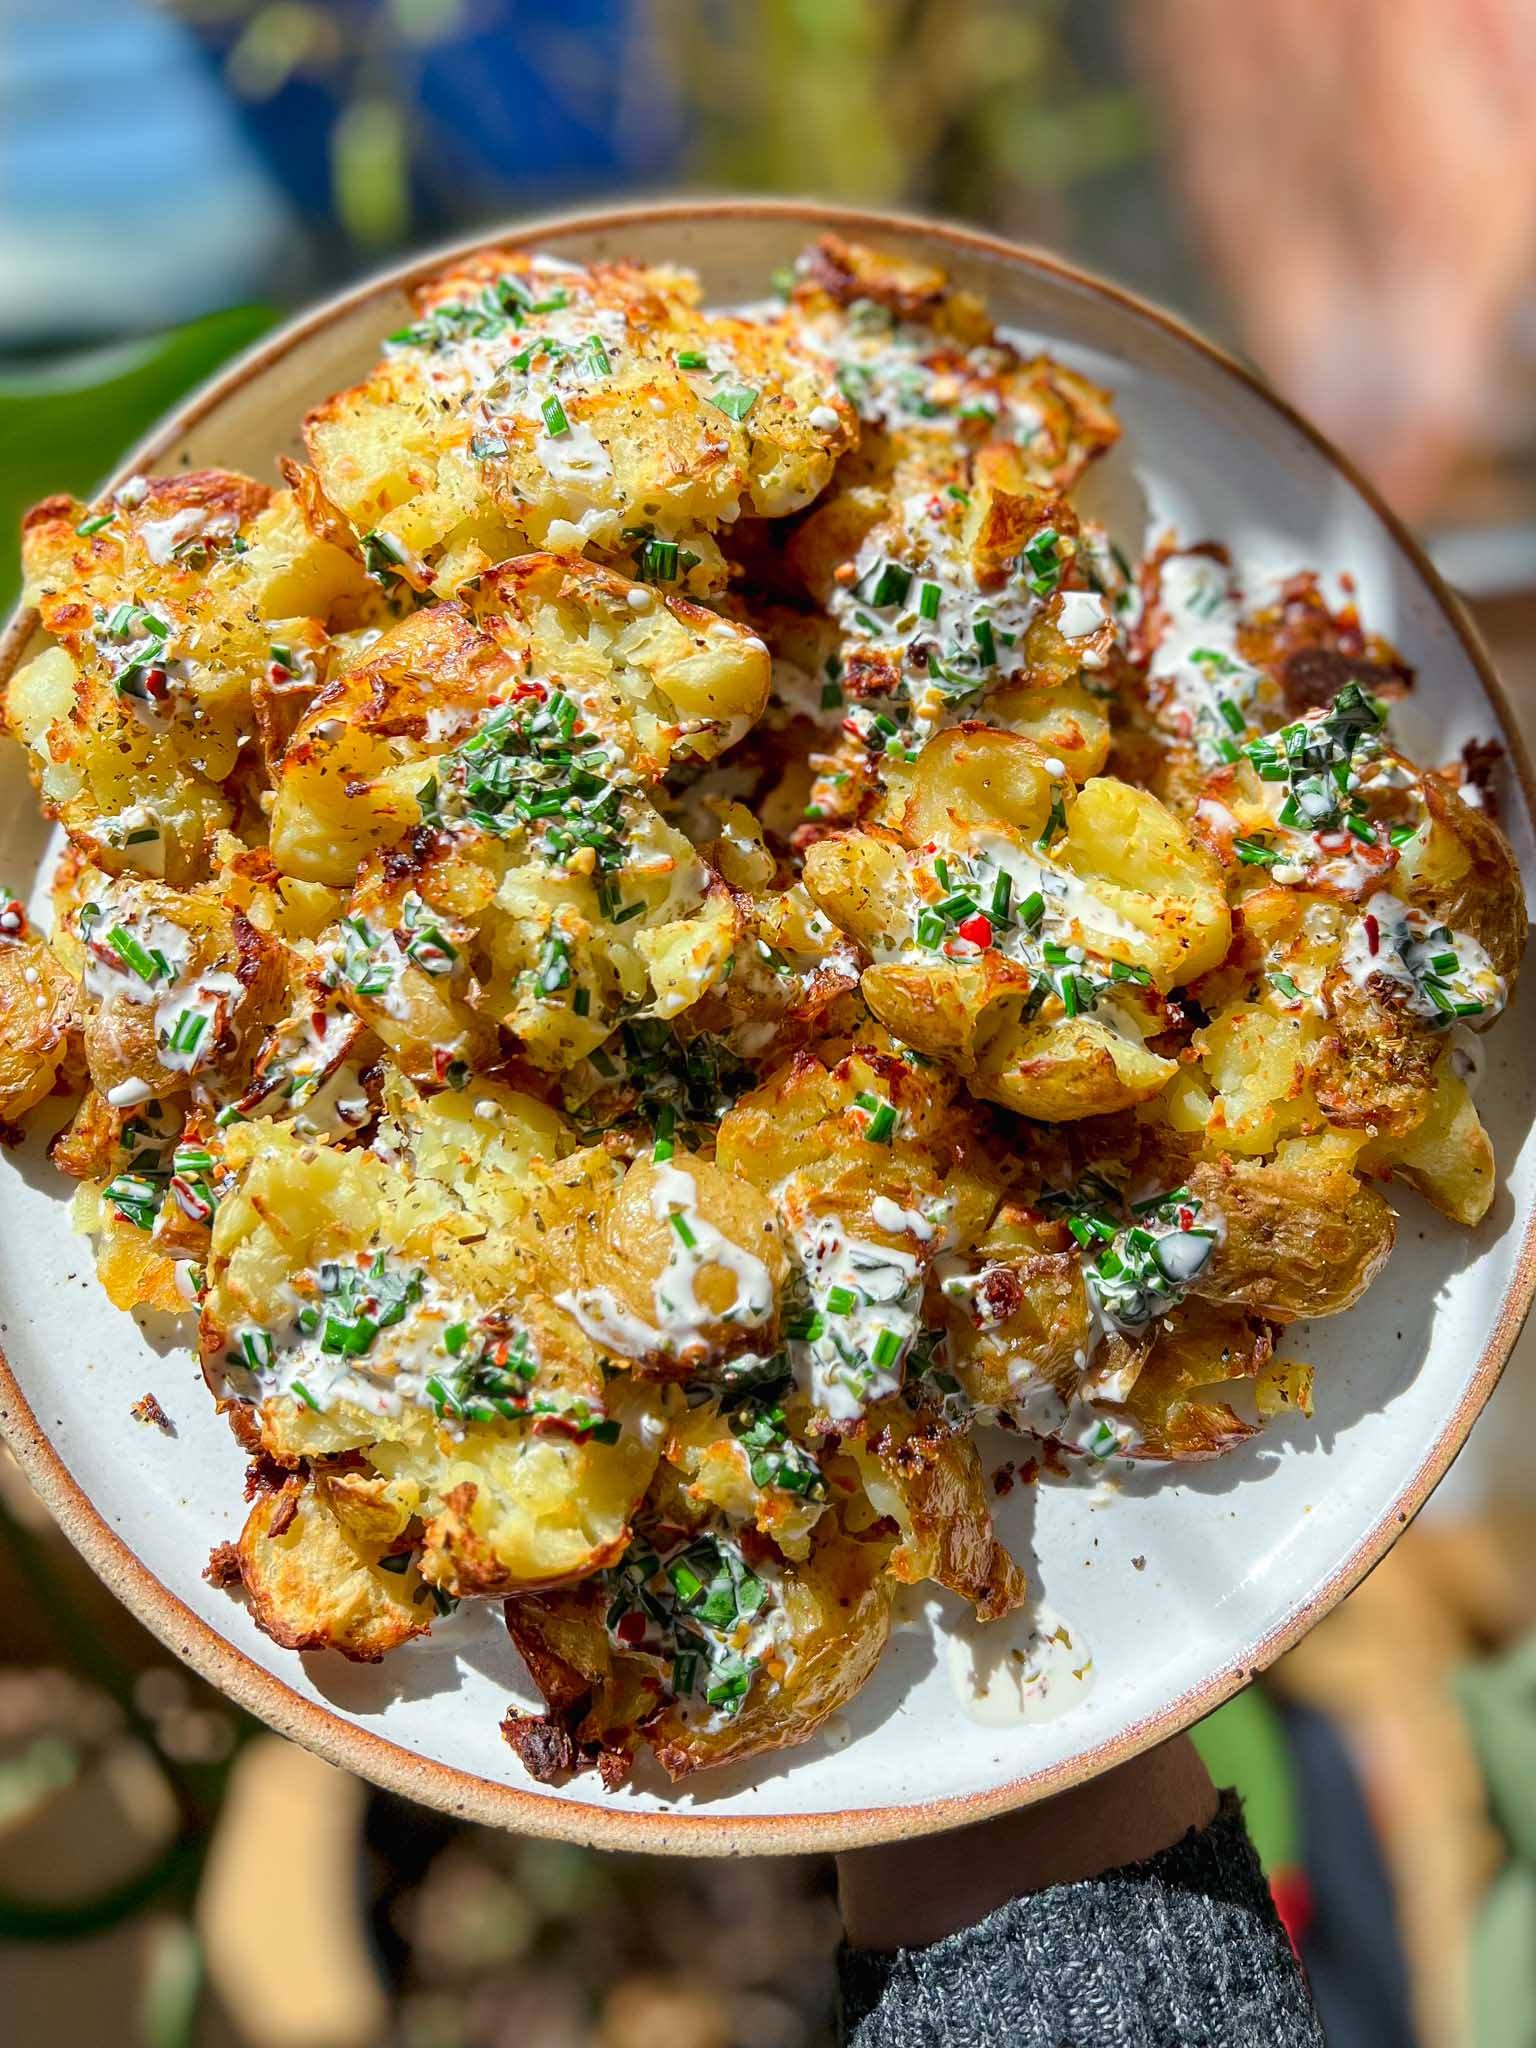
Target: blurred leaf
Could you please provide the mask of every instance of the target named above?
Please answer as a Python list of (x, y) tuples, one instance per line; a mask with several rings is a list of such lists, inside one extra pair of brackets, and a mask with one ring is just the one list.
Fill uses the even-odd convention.
[(353, 102), (340, 115), (331, 134), (332, 182), (337, 215), (346, 231), (361, 244), (383, 247), (404, 237), (411, 219), (409, 156), (405, 118), (399, 107), (381, 98)]
[(1260, 1688), (1250, 1685), (1190, 1731), (1195, 1746), (1217, 1787), (1235, 1787), (1244, 1802), (1244, 1818), (1261, 1863), (1269, 1875), (1301, 1861), (1298, 1808), (1285, 1728), (1279, 1714)]
[(10, 611), (20, 586), (17, 539), (21, 517), (30, 504), (59, 491), (87, 497), (123, 454), (177, 401), (270, 327), (275, 316), (269, 308), (249, 305), (214, 314), (145, 342), (68, 356), (41, 367), (0, 369), (0, 616)]
[(40, 1733), (18, 1752), (0, 1760), (0, 1831), (29, 1816), (53, 1794), (73, 1783), (78, 1775), (80, 1760), (76, 1746), (57, 1734)]

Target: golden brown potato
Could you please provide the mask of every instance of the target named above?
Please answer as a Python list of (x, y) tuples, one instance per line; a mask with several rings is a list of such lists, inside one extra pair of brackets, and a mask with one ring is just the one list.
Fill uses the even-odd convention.
[(973, 1248), (942, 1261), (947, 1366), (970, 1401), (988, 1415), (1008, 1411), (1023, 1386), (1043, 1378), (1065, 1394), (1074, 1386), (1093, 1347), (1093, 1321), (1079, 1257), (1059, 1225), (1043, 1222), (1031, 1210), (1005, 1203)]
[(808, 1554), (812, 1533), (827, 1507), (829, 1492), (815, 1451), (805, 1440), (810, 1403), (781, 1385), (759, 1396), (728, 1394), (724, 1402), (709, 1400), (689, 1406), (673, 1418), (664, 1456), (688, 1478), (685, 1493), (692, 1514), (704, 1515), (715, 1510), (733, 1525), (750, 1524), (789, 1558), (800, 1561)]
[(492, 249), (467, 259), (413, 293), (416, 321), (390, 338), (387, 355), (364, 382), (315, 409), (305, 422), (305, 440), (325, 494), (350, 520), (379, 574), (439, 595), (526, 547), (622, 549), (635, 528), (657, 536), (672, 553), (649, 557), (657, 574), (689, 575), (678, 546), (705, 566), (692, 588), (707, 590), (720, 565), (709, 534), (746, 510), (779, 517), (814, 498), (854, 434), (853, 414), (828, 372), (777, 330), (698, 312), (696, 285), (685, 273), (613, 262), (584, 268)]
[(44, 800), (100, 867), (186, 882), (203, 874), (212, 836), (232, 818), (229, 783), (254, 716), (254, 692), (277, 669), (306, 667), (305, 644), (323, 663), (329, 630), (361, 624), (378, 602), (354, 558), (311, 532), (295, 499), (222, 471), (134, 481), (94, 514), (72, 499), (50, 499), (27, 517), (22, 541), (28, 593), (57, 642), (16, 673), (7, 695), (6, 720), (28, 749)]
[(678, 1154), (669, 1160), (637, 1159), (583, 1233), (576, 1269), (562, 1298), (603, 1352), (664, 1376), (690, 1377), (743, 1349), (770, 1354), (776, 1341), (778, 1306), (787, 1266), (782, 1227), (772, 1205), (752, 1183), (696, 1156)]
[(1341, 974), (1328, 981), (1330, 1025), (1310, 1072), (1317, 1105), (1333, 1125), (1377, 1134), (1410, 1132), (1428, 1111), (1435, 1068), (1442, 1049), (1440, 1037), (1426, 1022), (1409, 1014), (1401, 1003), (1390, 1000), (1392, 986), (1383, 982), (1384, 1001)]
[[(1273, 1357), (1273, 1336), (1265, 1323), (1235, 1310), (1192, 1301), (1164, 1318), (1123, 1407), (1135, 1435), (1127, 1452), (1138, 1459), (1188, 1461), (1218, 1456), (1254, 1435), (1258, 1424), (1245, 1418), (1222, 1396), (1225, 1388), (1258, 1387)], [(1298, 1385), (1293, 1368), (1287, 1385)]]
[(1338, 1313), (1352, 1306), (1376, 1277), (1392, 1251), (1397, 1226), (1391, 1210), (1378, 1192), (1357, 1180), (1347, 1158), (1329, 1157), (1329, 1140), (1288, 1140), (1274, 1159), (1266, 1161), (1228, 1157), (1195, 1165), (1186, 1185), (1222, 1227), (1214, 1249), (1193, 1287), (1205, 1299), (1247, 1309), (1277, 1323)]
[(864, 1490), (877, 1511), (895, 1521), (903, 1537), (888, 1561), (890, 1574), (905, 1585), (930, 1580), (970, 1601), (982, 1621), (994, 1620), (1022, 1605), (1028, 1596), (1028, 1579), (996, 1536), (986, 1492), (986, 1478), (972, 1439), (932, 1416), (915, 1415), (896, 1401), (871, 1409), (862, 1431), (845, 1444), (859, 1471)]
[(613, 1592), (601, 1585), (583, 1585), (563, 1594), (518, 1598), (507, 1603), (507, 1627), (570, 1743), (563, 1759), (567, 1768), (605, 1756), (629, 1756), (642, 1738), (674, 1781), (704, 1768), (803, 1743), (859, 1690), (875, 1668), (889, 1632), (890, 1602), (883, 1544), (857, 1541), (824, 1524), (805, 1563), (777, 1565), (754, 1557), (751, 1568), (771, 1587), (772, 1636), (741, 1704), (713, 1714), (670, 1698), (666, 1661), (627, 1652), (610, 1637), (604, 1621)]
[(1467, 1086), (1454, 1070), (1453, 1055), (1446, 1053), (1437, 1068), (1428, 1113), (1408, 1133), (1373, 1138), (1358, 1155), (1361, 1169), (1403, 1178), (1451, 1220), (1470, 1228), (1482, 1222), (1492, 1204), (1496, 1187), (1493, 1150)]
[(23, 906), (0, 887), (0, 1124), (15, 1124), (52, 1091), (79, 1038), (79, 989), (42, 936), (29, 927)]
[[(360, 1450), (373, 1470), (398, 1483), (423, 1527), (421, 1568), (427, 1580), (449, 1593), (483, 1595), (560, 1582), (600, 1568), (625, 1547), (631, 1515), (657, 1466), (665, 1405), (646, 1389), (606, 1380), (591, 1345), (567, 1315), (536, 1290), (527, 1235), (536, 1234), (514, 1183), (499, 1200), (489, 1189), (498, 1167), (482, 1158), (476, 1177), (477, 1215), (460, 1207), (445, 1181), (296, 1139), (284, 1125), (237, 1125), (224, 1136), (226, 1160), (240, 1178), (215, 1218), (200, 1336), (206, 1368), (219, 1390), (255, 1402), (263, 1446), (283, 1463)], [(347, 1270), (361, 1274), (383, 1304), (359, 1352), (329, 1351), (296, 1320), (295, 1304), (318, 1303), (323, 1318), (354, 1313), (325, 1303), (358, 1299), (360, 1284), (341, 1285)], [(488, 1213), (503, 1226), (488, 1233)]]
[(1402, 892), (1410, 902), (1458, 932), (1465, 932), (1485, 948), (1494, 969), (1512, 993), (1529, 933), (1524, 888), (1509, 842), (1484, 810), (1473, 808), (1435, 776), (1425, 776), (1421, 787), (1429, 825), (1402, 850)]
[(792, 306), (815, 340), (838, 363), (841, 383), (867, 424), (922, 430), (926, 420), (934, 433), (962, 432), (977, 442), (1017, 437), (1034, 481), (1066, 489), (1121, 433), (1107, 392), (1048, 357), (1025, 359), (997, 336), (981, 302), (931, 269), (828, 234), (803, 256)]
[(1158, 1027), (1158, 991), (1215, 966), (1230, 942), (1230, 919), (1216, 866), (1169, 813), (1144, 793), (1096, 778), (1073, 796), (1029, 740), (969, 726), (938, 735), (919, 756), (898, 835), (871, 829), (821, 840), (806, 853), (805, 884), (827, 916), (875, 957), (863, 980), (864, 999), (898, 1039), (955, 1066), (979, 1093), (1044, 1121), (1109, 1113), (1152, 1097), (1173, 1077), (1174, 1066), (1143, 1043)]
[[(339, 1475), (334, 1483), (324, 1476), (290, 1478), (275, 1490), (257, 1495), (237, 1544), (242, 1579), (257, 1626), (282, 1647), (295, 1650), (334, 1649), (352, 1661), (373, 1663), (404, 1642), (427, 1632), (434, 1609), (407, 1551), (400, 1555), (401, 1570), (383, 1568), (410, 1517), (401, 1514), (397, 1530), (375, 1534), (358, 1511), (363, 1488), (355, 1475)], [(374, 1481), (372, 1523), (386, 1525), (393, 1518), (381, 1482)]]
[(125, 1106), (240, 1073), (256, 1033), (283, 1000), (285, 970), (280, 948), (238, 911), (231, 911), (213, 887), (185, 893), (132, 875), (109, 878), (84, 869), (76, 880), (74, 909), (60, 941), (68, 959), (78, 962), (83, 985), (84, 1050), (93, 1083), (115, 1106)]

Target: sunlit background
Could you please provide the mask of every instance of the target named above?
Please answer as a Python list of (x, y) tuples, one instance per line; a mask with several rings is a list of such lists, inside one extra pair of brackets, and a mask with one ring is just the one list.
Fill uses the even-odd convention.
[[(779, 192), (943, 213), (1050, 247), (1176, 308), (1250, 359), (1357, 459), (1475, 597), (1518, 698), (1529, 695), (1536, 606), (1536, 7), (1501, 0), (721, 0), (0, 0), (0, 519), (50, 490), (87, 490), (176, 397), (297, 305), (413, 248), (575, 201), (684, 190)], [(460, 1828), (374, 1793), (251, 1727), (177, 1667), (93, 1584), (8, 1468), (0, 1466), (0, 2037), (17, 2048), (204, 2048), (805, 2048), (830, 2041), (834, 1912), (826, 1869), (813, 1863), (694, 1866), (602, 1858)], [(1335, 2048), (1519, 2048), (1536, 2040), (1536, 1673), (1530, 1654), (1492, 1665), (1536, 1618), (1528, 1559), (1536, 1524), (1474, 1447), (1453, 1488), (1344, 1610), (1201, 1735), (1217, 1775), (1240, 1782), (1277, 1895), (1311, 1967)], [(0, 601), (15, 592), (11, 541), (0, 552)]]

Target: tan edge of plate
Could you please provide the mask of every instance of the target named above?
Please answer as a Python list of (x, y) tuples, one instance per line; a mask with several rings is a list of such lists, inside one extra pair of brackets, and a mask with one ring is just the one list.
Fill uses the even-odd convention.
[[(1501, 1374), (1536, 1294), (1536, 1218), (1527, 1221), (1513, 1276), (1467, 1389), (1407, 1482), (1348, 1558), (1280, 1623), (1209, 1677), (1112, 1739), (1055, 1766), (1029, 1772), (986, 1792), (925, 1803), (798, 1815), (753, 1816), (636, 1812), (500, 1784), (421, 1757), (307, 1700), (241, 1652), (164, 1587), (98, 1513), (49, 1441), (0, 1352), (0, 1432), (36, 1491), (98, 1576), (169, 1649), (248, 1712), (342, 1768), (466, 1820), (605, 1849), (696, 1855), (831, 1853), (970, 1824), (1067, 1790), (1192, 1726), (1288, 1650), (1380, 1561), (1450, 1467)], [(613, 232), (636, 226), (757, 217), (865, 236), (919, 235), (1062, 279), (1167, 332), (1264, 402), (1324, 456), (1380, 519), (1450, 623), (1483, 685), (1530, 814), (1536, 819), (1536, 780), (1503, 689), (1467, 615), (1409, 532), (1346, 458), (1244, 366), (1163, 309), (1053, 256), (959, 226), (909, 216), (780, 199), (662, 200), (589, 213), (562, 214), (475, 236), (401, 265), (325, 303), (253, 348), (183, 403), (130, 454), (112, 483), (152, 463), (229, 394), (259, 376), (311, 333), (376, 297), (429, 276), (456, 257), (484, 247), (529, 245), (551, 234)], [(21, 611), (0, 639), (0, 691), (4, 690), (37, 626), (36, 612)]]

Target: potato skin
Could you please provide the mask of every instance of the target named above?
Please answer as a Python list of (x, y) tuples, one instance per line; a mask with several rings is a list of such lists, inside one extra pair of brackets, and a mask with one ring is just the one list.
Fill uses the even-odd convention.
[(1138, 1435), (1128, 1454), (1139, 1460), (1189, 1462), (1221, 1455), (1254, 1435), (1257, 1429), (1219, 1396), (1223, 1385), (1257, 1381), (1273, 1359), (1273, 1337), (1268, 1324), (1234, 1309), (1193, 1300), (1174, 1310), (1161, 1323), (1123, 1408)]
[(237, 1543), (242, 1578), (256, 1625), (282, 1647), (302, 1651), (333, 1649), (354, 1662), (377, 1663), (391, 1650), (428, 1630), (432, 1609), (420, 1578), (411, 1566), (399, 1573), (381, 1571), (378, 1561), (390, 1546), (365, 1541), (339, 1517), (324, 1480), (296, 1476), (257, 1496)]
[(590, 1758), (616, 1752), (630, 1755), (643, 1739), (674, 1782), (704, 1768), (740, 1761), (809, 1740), (829, 1715), (846, 1705), (873, 1673), (890, 1631), (890, 1583), (884, 1572), (886, 1545), (855, 1540), (824, 1524), (805, 1563), (782, 1567), (781, 1590), (796, 1654), (783, 1681), (770, 1689), (757, 1682), (738, 1714), (714, 1729), (691, 1722), (662, 1696), (650, 1662), (612, 1649), (604, 1624), (605, 1597), (601, 1587), (588, 1583), (566, 1592), (513, 1599), (506, 1606), (507, 1627), (556, 1720), (569, 1731), (578, 1753)]
[(1373, 1138), (1359, 1154), (1361, 1168), (1404, 1179), (1452, 1221), (1470, 1229), (1485, 1219), (1496, 1191), (1495, 1163), (1492, 1146), (1467, 1086), (1454, 1072), (1444, 1056), (1436, 1073), (1428, 1113), (1406, 1134)]
[(1469, 805), (1437, 776), (1427, 775), (1422, 786), (1431, 824), (1423, 845), (1409, 850), (1403, 865), (1404, 893), (1414, 904), (1442, 922), (1475, 938), (1489, 955), (1494, 968), (1512, 992), (1524, 954), (1529, 928), (1524, 887), (1509, 841), (1485, 811)]
[(932, 1416), (914, 1415), (898, 1402), (887, 1402), (869, 1414), (861, 1433), (846, 1444), (873, 1505), (895, 1518), (904, 1538), (892, 1553), (888, 1569), (899, 1582), (909, 1585), (931, 1580), (971, 1602), (981, 1621), (995, 1620), (1022, 1605), (1029, 1594), (1028, 1579), (996, 1536), (987, 1497), (985, 1475), (973, 1439)]
[(1243, 1308), (1276, 1323), (1340, 1313), (1358, 1301), (1391, 1256), (1397, 1221), (1384, 1199), (1345, 1168), (1329, 1175), (1304, 1159), (1295, 1164), (1228, 1157), (1194, 1166), (1187, 1179), (1190, 1190), (1222, 1224), (1222, 1234), (1194, 1287), (1202, 1298)]
[(46, 942), (34, 932), (13, 939), (0, 934), (0, 1124), (14, 1125), (51, 1092), (79, 1043), (79, 989)]

